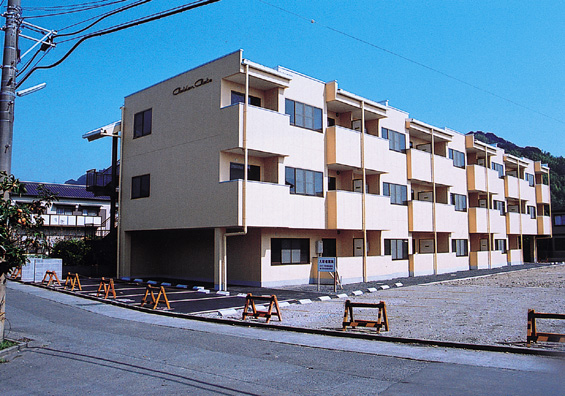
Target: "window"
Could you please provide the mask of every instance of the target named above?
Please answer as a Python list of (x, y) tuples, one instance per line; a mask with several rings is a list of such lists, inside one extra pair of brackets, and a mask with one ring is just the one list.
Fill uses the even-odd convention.
[(495, 250), (501, 251), (504, 253), (508, 252), (507, 251), (506, 244), (506, 240), (504, 239), (496, 239), (495, 242)]
[(290, 186), (290, 193), (302, 195), (317, 196), (323, 197), (323, 173), (309, 170), (299, 169), (300, 168), (285, 167), (285, 184)]
[(453, 166), (461, 168), (465, 168), (465, 154), (462, 152), (453, 149), (449, 149), (449, 158), (453, 160)]
[(451, 204), (455, 206), (455, 210), (458, 211), (467, 211), (467, 197), (464, 195), (451, 193)]
[(565, 214), (561, 215), (554, 215), (553, 217), (554, 221), (554, 225), (557, 226), (565, 226)]
[(391, 255), (393, 260), (400, 260), (408, 258), (408, 239), (384, 239), (384, 245), (385, 255)]
[(132, 177), (132, 184), (131, 199), (134, 199), (148, 197), (150, 196), (150, 174)]
[(524, 179), (528, 181), (530, 187), (533, 187), (535, 185), (535, 181), (534, 176), (533, 174), (525, 173), (525, 175)]
[[(230, 165), (230, 180), (244, 179), (244, 164), (231, 162)], [(260, 166), (254, 165), (248, 165), (248, 180), (260, 181)]]
[(452, 252), (455, 252), (457, 257), (464, 256), (468, 256), (468, 240), (466, 239), (452, 239)]
[(152, 108), (144, 111), (136, 113), (134, 117), (134, 128), (133, 139), (137, 138), (151, 134), (152, 130)]
[(317, 131), (322, 131), (322, 109), (299, 102), (287, 99), (285, 101), (285, 113), (290, 116), (290, 124), (301, 127)]
[(406, 148), (405, 135), (402, 133), (397, 132), (386, 128), (382, 128), (382, 138), (389, 140), (389, 149), (394, 151), (401, 152), (405, 152)]
[(496, 171), (498, 172), (498, 177), (500, 178), (504, 178), (504, 169), (503, 165), (493, 162), (491, 164), (491, 168)]
[(501, 216), (505, 215), (505, 202), (501, 201), (493, 200), (494, 208), (495, 209), (499, 211)]
[(85, 216), (98, 216), (99, 213), (98, 208), (82, 208), (82, 215)]
[(55, 208), (56, 214), (61, 215), (72, 215), (73, 213), (74, 208), (73, 206), (69, 206), (57, 205)]
[[(231, 91), (231, 103), (232, 105), (238, 103), (244, 103), (245, 99), (245, 94), (243, 93), (238, 92), (234, 91)], [(261, 98), (249, 95), (248, 98), (248, 104), (259, 107), (261, 107)]]
[(407, 205), (407, 186), (383, 182), (383, 196), (390, 196), (391, 200), (391, 204), (402, 205)]
[(310, 249), (310, 243), (309, 239), (271, 238), (271, 264), (275, 265), (294, 264), (304, 264), (309, 263)]
[(536, 217), (536, 208), (533, 206), (527, 206), (527, 212), (530, 216), (531, 219), (535, 219)]

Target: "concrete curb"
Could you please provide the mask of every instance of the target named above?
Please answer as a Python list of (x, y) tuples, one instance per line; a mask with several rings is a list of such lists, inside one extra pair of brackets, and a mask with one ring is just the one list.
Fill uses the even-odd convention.
[(565, 357), (565, 352), (548, 350), (526, 348), (522, 347), (511, 347), (499, 345), (492, 345), (474, 344), (445, 341), (383, 336), (379, 334), (353, 333), (334, 330), (315, 329), (274, 324), (221, 318), (216, 318), (204, 317), (191, 314), (176, 313), (164, 310), (153, 310), (145, 307), (135, 306), (112, 300), (106, 300), (91, 296), (76, 293), (66, 290), (47, 287), (38, 284), (26, 283), (18, 281), (20, 283), (67, 294), (72, 296), (84, 298), (146, 313), (154, 314), (184, 319), (230, 325), (287, 331), (297, 333), (312, 334), (346, 338), (369, 340), (397, 343), (449, 348), (496, 352), (531, 355), (561, 357)]

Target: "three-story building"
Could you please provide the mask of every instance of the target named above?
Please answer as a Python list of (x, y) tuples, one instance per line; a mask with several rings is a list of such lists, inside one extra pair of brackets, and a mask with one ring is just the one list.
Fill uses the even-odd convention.
[(337, 257), (339, 275), (344, 283), (499, 266), (535, 259), (535, 237), (551, 235), (548, 168), (538, 163), (504, 154), (503, 150), (475, 141), (474, 137), (412, 119), (408, 113), (343, 90), (336, 81), (326, 83), (285, 68), (268, 68), (243, 58), (240, 50), (126, 97), (123, 110), (120, 200), (119, 276), (154, 276), (213, 281), (220, 290), (228, 283), (267, 286), (308, 283), (317, 278), (317, 256)]

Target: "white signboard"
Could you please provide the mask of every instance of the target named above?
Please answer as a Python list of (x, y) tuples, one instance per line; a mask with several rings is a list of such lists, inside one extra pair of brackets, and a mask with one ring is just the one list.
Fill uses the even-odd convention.
[(336, 258), (334, 257), (322, 257), (318, 258), (318, 271), (321, 272), (335, 272), (336, 270)]

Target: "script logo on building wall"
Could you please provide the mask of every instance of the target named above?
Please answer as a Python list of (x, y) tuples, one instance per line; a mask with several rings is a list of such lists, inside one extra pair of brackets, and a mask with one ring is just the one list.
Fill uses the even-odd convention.
[(177, 95), (188, 91), (199, 87), (212, 82), (211, 78), (201, 78), (197, 80), (191, 85), (187, 85), (183, 87), (178, 87), (173, 90), (173, 95)]

